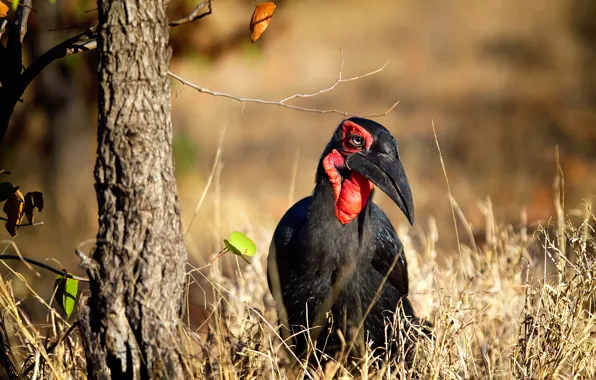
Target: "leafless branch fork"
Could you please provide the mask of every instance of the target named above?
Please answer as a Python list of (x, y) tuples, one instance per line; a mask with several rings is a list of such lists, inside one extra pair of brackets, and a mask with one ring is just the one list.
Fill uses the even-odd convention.
[[(304, 94), (294, 94), (280, 100), (266, 100), (257, 98), (241, 97), (227, 93), (210, 90), (195, 84), (170, 71), (169, 75), (184, 85), (203, 93), (218, 97), (222, 97), (234, 100), (240, 102), (244, 108), (244, 103), (254, 103), (272, 105), (278, 106), (300, 111), (319, 113), (323, 114), (332, 113), (339, 114), (345, 116), (357, 115), (355, 113), (333, 109), (322, 109), (302, 107), (287, 103), (290, 101), (299, 98), (310, 98), (332, 91), (340, 84), (354, 81), (376, 74), (384, 70), (390, 61), (386, 62), (384, 65), (377, 69), (360, 75), (348, 78), (343, 78), (343, 69), (345, 61), (343, 56), (343, 52), (340, 50), (341, 61), (337, 79), (333, 84), (328, 87), (312, 93)], [(374, 114), (364, 115), (364, 117), (379, 117), (387, 115), (390, 112), (400, 103), (396, 101), (387, 109), (383, 112)]]

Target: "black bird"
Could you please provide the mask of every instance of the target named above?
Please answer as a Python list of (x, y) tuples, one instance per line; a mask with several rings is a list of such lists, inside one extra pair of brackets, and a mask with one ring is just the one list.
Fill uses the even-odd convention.
[[(303, 358), (315, 348), (319, 355), (336, 356), (343, 349), (344, 355), (351, 342), (363, 341), (374, 349), (383, 350), (396, 340), (386, 333), (386, 323), (392, 321), (396, 311), (402, 310), (408, 325), (418, 320), (408, 299), (408, 283), (407, 266), (402, 244), (386, 214), (372, 200), (375, 185), (387, 194), (398, 206), (413, 226), (414, 220), (414, 207), (411, 191), (399, 155), (397, 141), (384, 126), (371, 120), (354, 117), (341, 122), (323, 153), (317, 169), (315, 187), (312, 195), (299, 201), (286, 212), (275, 230), (268, 258), (268, 281), (270, 290), (276, 300), (282, 333), (286, 337), (292, 336), (293, 351)], [(349, 355), (354, 357), (358, 345), (353, 345)]]

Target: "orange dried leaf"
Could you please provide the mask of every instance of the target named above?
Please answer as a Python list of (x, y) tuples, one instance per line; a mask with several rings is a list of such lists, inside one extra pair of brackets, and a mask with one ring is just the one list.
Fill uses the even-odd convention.
[(29, 223), (33, 223), (34, 219), (34, 213), (36, 208), (41, 212), (43, 208), (43, 196), (41, 192), (28, 192), (25, 196), (24, 212), (27, 219)]
[(0, 2), (0, 18), (2, 18), (6, 17), (9, 10), (9, 7), (1, 1)]
[(24, 216), (24, 207), (25, 201), (23, 195), (18, 189), (5, 203), (3, 209), (7, 216), (6, 228), (7, 230), (13, 238), (17, 235), (17, 230)]
[(267, 28), (277, 6), (272, 2), (264, 2), (256, 5), (255, 11), (253, 13), (250, 25), (251, 36), (251, 40), (253, 43), (260, 38), (260, 37)]

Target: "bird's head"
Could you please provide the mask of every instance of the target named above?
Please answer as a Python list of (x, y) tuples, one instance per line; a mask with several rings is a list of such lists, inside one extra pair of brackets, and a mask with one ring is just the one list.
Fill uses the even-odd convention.
[(352, 117), (341, 122), (325, 150), (321, 159), (321, 164), (319, 168), (318, 177), (331, 183), (335, 196), (336, 216), (343, 225), (353, 220), (365, 207), (374, 184), (389, 196), (398, 206), (413, 226), (414, 222), (414, 209), (412, 195), (405, 171), (400, 160), (397, 141), (385, 127), (374, 121), (357, 117)]

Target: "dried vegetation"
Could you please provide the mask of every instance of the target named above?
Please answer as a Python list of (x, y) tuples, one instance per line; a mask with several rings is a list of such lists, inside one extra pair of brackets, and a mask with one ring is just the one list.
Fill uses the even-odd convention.
[[(469, 241), (447, 259), (439, 260), (436, 247), (439, 237), (434, 223), (431, 219), (424, 228), (401, 232), (408, 254), (412, 299), (419, 315), (429, 317), (435, 326), (436, 340), (422, 340), (417, 348), (416, 357), (411, 368), (399, 362), (384, 366), (382, 359), (369, 355), (364, 366), (348, 371), (346, 363), (332, 363), (322, 368), (305, 370), (305, 364), (297, 362), (275, 332), (276, 314), (266, 283), (263, 261), (253, 260), (252, 266), (233, 265), (232, 276), (215, 265), (201, 269), (191, 268), (188, 273), (188, 288), (196, 287), (207, 294), (206, 317), (202, 325), (190, 330), (185, 320), (180, 331), (184, 337), (188, 371), (198, 378), (228, 379), (245, 378), (263, 379), (310, 378), (411, 378), (594, 378), (596, 374), (596, 319), (594, 312), (596, 301), (596, 241), (594, 230), (596, 218), (588, 207), (560, 225), (527, 227), (501, 226), (494, 220), (489, 203), (485, 208), (487, 228), (483, 234), (467, 234)], [(26, 280), (16, 272), (16, 278), (0, 281), (0, 303), (3, 310), (0, 329), (0, 362), (5, 378), (11, 373), (29, 378), (85, 378), (84, 354), (77, 328), (62, 319), (58, 313), (48, 307), (48, 324), (33, 324), (19, 307), (20, 301), (13, 296), (12, 283)], [(267, 234), (263, 233), (260, 246), (263, 253), (267, 245)]]

